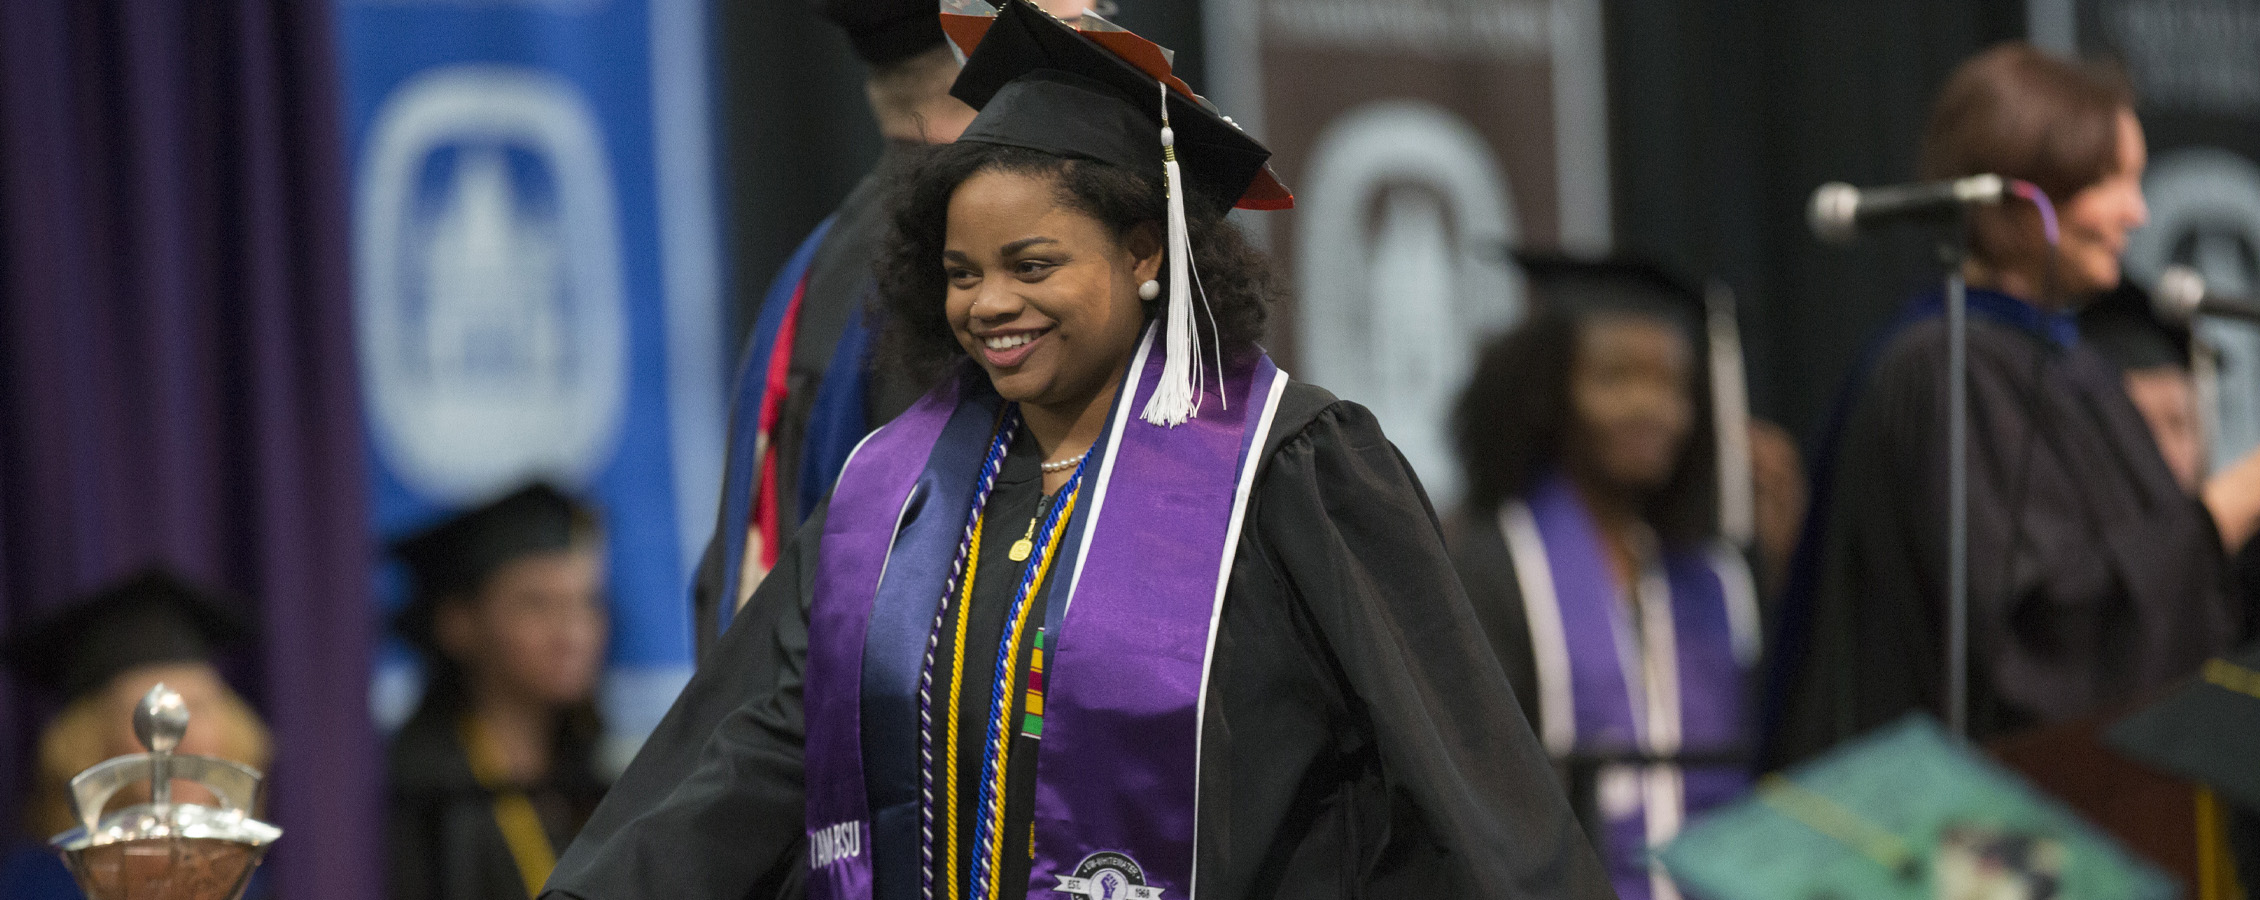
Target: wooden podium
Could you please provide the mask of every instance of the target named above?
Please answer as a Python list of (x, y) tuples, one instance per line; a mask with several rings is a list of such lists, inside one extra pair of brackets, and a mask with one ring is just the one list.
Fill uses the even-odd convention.
[(2125, 756), (2102, 742), (2102, 732), (2120, 716), (2114, 713), (2042, 728), (1989, 742), (1984, 748), (1989, 754), (2177, 880), (2189, 900), (2236, 900), (2241, 894), (2227, 845), (2226, 812), (2208, 791), (2192, 781), (2170, 775)]

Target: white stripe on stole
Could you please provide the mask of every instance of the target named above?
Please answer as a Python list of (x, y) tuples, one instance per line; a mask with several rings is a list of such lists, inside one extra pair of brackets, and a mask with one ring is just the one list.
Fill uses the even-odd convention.
[[(1669, 757), (1682, 750), (1682, 694), (1679, 679), (1673, 597), (1653, 539), (1646, 541), (1651, 562), (1644, 570), (1635, 589), (1635, 612), (1639, 616), (1642, 651), (1638, 662), (1646, 689), (1633, 705), (1644, 751), (1655, 757)], [(1684, 822), (1684, 780), (1679, 766), (1660, 763), (1646, 767), (1643, 776), (1645, 829), (1649, 848), (1658, 848), (1675, 837)], [(1679, 900), (1680, 894), (1660, 863), (1650, 863), (1651, 890), (1655, 900)]]
[[(874, 593), (876, 598), (878, 590), (883, 588), (896, 543), (907, 523), (907, 515), (924, 492), (922, 486), (914, 482), (912, 489), (906, 493), (904, 500), (898, 510), (896, 521), (892, 530), (887, 551), (883, 557)], [(879, 433), (880, 429), (874, 429), (858, 441), (842, 464), (839, 475), (835, 481), (835, 491), (838, 479), (843, 479), (858, 456), (871, 439)]]
[(1721, 582), (1735, 661), (1746, 670), (1758, 664), (1762, 649), (1760, 616), (1754, 580), (1746, 558), (1730, 544), (1715, 541), (1709, 549), (1709, 561), (1712, 569)]
[[(1648, 755), (1662, 757), (1678, 754), (1683, 743), (1682, 700), (1672, 593), (1652, 534), (1644, 541), (1651, 563), (1644, 569), (1629, 602), (1611, 610), (1610, 621), (1639, 748)], [(1576, 739), (1575, 698), (1558, 595), (1542, 538), (1528, 505), (1518, 500), (1502, 505), (1498, 523), (1515, 566), (1539, 680), (1540, 735), (1551, 753), (1563, 757), (1573, 752)], [(1685, 822), (1684, 774), (1677, 765), (1659, 764), (1639, 768), (1645, 837), (1652, 848), (1672, 840)], [(1655, 900), (1680, 900), (1681, 894), (1659, 863), (1651, 867), (1651, 889)], [(1727, 589), (1730, 620), (1738, 618), (1737, 601), (1736, 582), (1713, 560)], [(1755, 625), (1754, 597), (1747, 608)]]
[(1111, 429), (1105, 437), (1106, 442), (1081, 538), (1059, 617), (1062, 622), (1071, 608), (1085, 563), (1090, 557), (1090, 549), (1105, 502), (1125, 426), (1133, 415), (1127, 408), (1134, 398), (1144, 365), (1155, 342), (1156, 329), (1149, 327), (1130, 363), (1123, 385), (1118, 388), (1111, 416)]
[(1502, 504), (1497, 522), (1508, 549), (1523, 599), (1522, 604), (1530, 634), (1538, 685), (1538, 733), (1549, 752), (1558, 758), (1573, 752), (1576, 735), (1574, 696), (1568, 650), (1552, 574), (1545, 547), (1528, 505), (1518, 499)]
[(1275, 367), (1264, 404), (1251, 436), (1245, 444), (1246, 456), (1238, 477), (1232, 511), (1219, 568), (1196, 702), (1195, 764), (1193, 822), (1195, 861), (1188, 879), (1186, 900), (1193, 900), (1197, 893), (1200, 868), (1197, 857), (1200, 828), (1200, 761), (1202, 757), (1207, 692), (1222, 609), (1249, 499), (1275, 417), (1279, 401), (1288, 382), (1288, 375)]

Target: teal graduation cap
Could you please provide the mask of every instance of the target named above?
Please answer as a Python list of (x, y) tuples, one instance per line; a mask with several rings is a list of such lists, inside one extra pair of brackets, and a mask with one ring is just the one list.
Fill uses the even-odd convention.
[(2169, 878), (2006, 770), (1949, 736), (1931, 718), (1918, 714), (1876, 731), (1812, 762), (1764, 779), (1752, 795), (1699, 819), (1659, 852), (1660, 861), (1690, 896), (1716, 900), (1953, 900), (1984, 898), (2166, 900), (2177, 892)]

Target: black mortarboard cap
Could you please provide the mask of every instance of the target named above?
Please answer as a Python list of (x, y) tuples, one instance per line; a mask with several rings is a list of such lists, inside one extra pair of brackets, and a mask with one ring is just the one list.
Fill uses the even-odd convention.
[(2163, 699), (2115, 723), (2104, 735), (2108, 744), (2134, 758), (2162, 769), (2206, 784), (2237, 805), (2250, 810), (2260, 810), (2260, 722), (2260, 644), (2254, 644), (2208, 662), (2193, 679)]
[(857, 55), (870, 65), (888, 65), (943, 45), (945, 37), (940, 25), (935, 0), (817, 0), (815, 7), (819, 13), (845, 30)]
[(2171, 365), (2186, 368), (2190, 365), (2192, 337), (2189, 327), (2168, 322), (2156, 314), (2149, 293), (2131, 280), (2122, 280), (2121, 286), (2080, 310), (2078, 317), (2081, 339), (2122, 369), (2148, 369)]
[(1653, 257), (1624, 253), (1595, 257), (1576, 256), (1557, 251), (1522, 248), (1510, 252), (1522, 272), (1534, 306), (1577, 316), (1601, 313), (1627, 313), (1654, 317), (1680, 327), (1697, 353), (1698, 377), (1707, 388), (1697, 395), (1707, 400), (1717, 457), (1720, 534), (1745, 547), (1756, 537), (1747, 391), (1739, 328), (1732, 292), (1723, 289), (1712, 291)]
[(25, 681), (74, 698), (106, 686), (118, 674), (145, 664), (210, 660), (215, 652), (250, 638), (254, 632), (243, 602), (218, 590), (199, 585), (163, 567), (153, 565), (68, 604), (57, 613), (11, 633), (3, 646), (8, 667)]
[(395, 620), (395, 628), (411, 641), (428, 647), (435, 612), (442, 598), (475, 593), (499, 566), (526, 556), (568, 550), (594, 537), (597, 523), (593, 512), (551, 484), (535, 481), (501, 497), (452, 516), (396, 541), (391, 548), (411, 571), (411, 599)]
[(1265, 166), (1271, 152), (1199, 98), (1170, 72), (1167, 52), (1127, 31), (1078, 31), (1026, 0), (1007, 0), (994, 17), (948, 15), (942, 23), (961, 47), (973, 45), (951, 93), (980, 112), (958, 140), (1021, 147), (1064, 157), (1097, 160), (1160, 178), (1164, 167), (1160, 135), (1164, 83), (1177, 155), (1188, 189), (1223, 208), (1282, 209), (1292, 206), (1292, 197)]
[(1545, 250), (1517, 249), (1511, 255), (1525, 276), (1527, 288), (1538, 306), (1576, 314), (1605, 311), (1646, 313), (1682, 323), (1697, 335), (1702, 334), (1706, 317), (1706, 294), (1702, 288), (1664, 264), (1649, 258), (1624, 254), (1589, 258)]

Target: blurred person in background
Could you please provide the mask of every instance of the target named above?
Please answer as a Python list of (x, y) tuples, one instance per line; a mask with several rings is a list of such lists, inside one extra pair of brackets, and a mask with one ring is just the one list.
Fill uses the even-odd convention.
[[(230, 687), (214, 665), (214, 655), (250, 641), (253, 632), (241, 603), (162, 568), (150, 568), (104, 588), (9, 636), (4, 648), (8, 669), (27, 684), (58, 693), (66, 702), (61, 712), (41, 731), (23, 832), (0, 865), (0, 896), (12, 900), (77, 900), (83, 896), (47, 840), (80, 825), (72, 813), (67, 782), (89, 767), (115, 757), (145, 752), (133, 731), (134, 709), (159, 682), (182, 695), (192, 719), (175, 752), (218, 757), (268, 772), (273, 751), (268, 729), (247, 702)], [(110, 803), (111, 810), (149, 801), (146, 787), (129, 787)], [(174, 795), (183, 802), (210, 802), (198, 789), (182, 783)], [(256, 874), (246, 897), (265, 897), (265, 879)]]
[(818, 0), (813, 10), (841, 27), (868, 70), (865, 94), (884, 143), (879, 161), (834, 211), (795, 251), (764, 296), (734, 383), (719, 518), (694, 582), (693, 604), (696, 644), (701, 655), (776, 562), (780, 541), (795, 530), (867, 430), (891, 418), (915, 399), (915, 390), (890, 387), (870, 361), (871, 333), (862, 315), (873, 290), (872, 265), (884, 236), (889, 184), (908, 153), (921, 146), (955, 140), (974, 112), (947, 92), (959, 63), (946, 44), (932, 0)]
[(425, 657), (427, 686), (418, 712), (395, 735), (389, 756), (390, 804), (388, 829), (391, 896), (403, 900), (510, 900), (534, 894), (606, 789), (595, 757), (601, 730), (593, 703), (607, 638), (602, 540), (595, 514), (555, 488), (537, 482), (404, 538), (393, 547), (411, 573), (413, 596), (395, 626)]
[(2157, 315), (2149, 293), (2131, 281), (2122, 281), (2120, 287), (2079, 311), (2077, 319), (2081, 338), (2118, 369), (2130, 400), (2142, 416), (2178, 486), (2194, 497), (2200, 493), (2206, 471), (2207, 437), (2199, 407), (2199, 393), (2193, 365), (2196, 350), (2193, 331), (2187, 325), (2168, 322)]
[[(1969, 737), (1981, 741), (2087, 716), (2159, 689), (2230, 647), (2244, 623), (2226, 588), (2226, 552), (2243, 546), (2260, 522), (2260, 457), (2248, 458), (2209, 480), (2193, 498), (2133, 401), (2117, 368), (2080, 339), (2072, 315), (2118, 284), (2126, 235), (2148, 217), (2141, 186), (2147, 151), (2130, 93), (2117, 74), (2010, 42), (1966, 60), (1944, 86), (1923, 139), (1923, 177), (1940, 180), (1989, 172), (2031, 183), (2052, 199), (2061, 234), (2054, 242), (2036, 204), (2016, 199), (1969, 212), (1969, 311)], [(1940, 291), (1918, 297), (1855, 377), (1816, 467), (1815, 511), (1794, 572), (1770, 694), (1768, 764), (1792, 763), (1915, 710), (1944, 711), (1947, 604), (1946, 340)]]
[(1652, 264), (1631, 260), (1590, 261), (1521, 254), (1536, 304), (1529, 319), (1485, 348), (1455, 411), (1455, 432), (1468, 487), (1467, 506), (1452, 533), (1453, 562), (1526, 715), (1561, 769), (1620, 898), (1677, 897), (1667, 878), (1648, 853), (1674, 836), (1680, 823), (1741, 793), (1754, 724), (1748, 702), (1760, 641), (1760, 613), (1749, 565), (1719, 534), (1717, 462), (1702, 293)]

